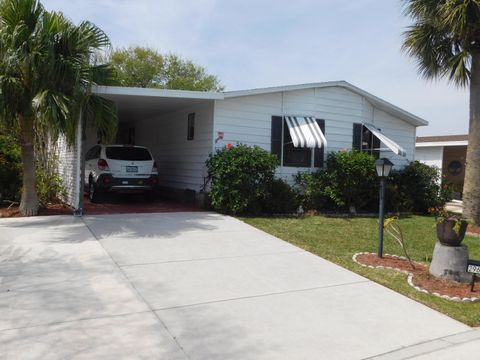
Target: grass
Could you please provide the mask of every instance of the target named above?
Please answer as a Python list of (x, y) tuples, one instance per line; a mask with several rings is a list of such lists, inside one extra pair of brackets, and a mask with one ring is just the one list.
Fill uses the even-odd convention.
[[(308, 216), (303, 218), (241, 218), (247, 223), (293, 244), (310, 252), (318, 255), (422, 303), (470, 326), (480, 326), (480, 302), (472, 303), (453, 302), (442, 299), (435, 296), (421, 293), (410, 287), (407, 283), (405, 275), (395, 271), (365, 268), (353, 262), (352, 257), (354, 253), (364, 251), (377, 252), (378, 226), (377, 218), (336, 218), (320, 216)], [(434, 218), (425, 216), (410, 216), (400, 220), (408, 251), (413, 260), (430, 263), (436, 239)], [(463, 243), (469, 247), (471, 259), (480, 259), (480, 238), (467, 236)], [(385, 234), (384, 253), (403, 255), (403, 251), (394, 240)]]

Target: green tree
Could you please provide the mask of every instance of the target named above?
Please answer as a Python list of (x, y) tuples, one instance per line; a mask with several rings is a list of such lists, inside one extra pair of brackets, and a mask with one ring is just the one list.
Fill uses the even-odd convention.
[(446, 78), (461, 87), (469, 86), (470, 98), (469, 144), (467, 152), (465, 181), (463, 198), (465, 215), (476, 223), (480, 224), (480, 81), (480, 0), (403, 0), (405, 5), (405, 14), (413, 19), (414, 23), (406, 30), (403, 48), (407, 53), (416, 60), (420, 74), (427, 79), (438, 78)]
[(147, 88), (148, 87), (159, 87), (159, 84), (163, 81), (161, 77), (164, 67), (164, 58), (158, 53), (150, 49), (139, 47), (123, 49), (118, 49), (112, 52), (109, 59), (117, 72), (118, 79), (122, 86)]
[(172, 54), (163, 55), (153, 49), (141, 47), (128, 47), (130, 48), (117, 49), (110, 54), (109, 60), (115, 68), (121, 85), (135, 87), (185, 90), (206, 91), (222, 91), (223, 87), (216, 76), (208, 74), (205, 68), (194, 63), (190, 60), (186, 60), (176, 55)]
[(80, 114), (91, 114), (100, 133), (106, 137), (116, 130), (116, 113), (112, 102), (92, 94), (92, 87), (96, 84), (107, 84), (114, 74), (107, 64), (92, 65), (95, 52), (109, 45), (109, 40), (105, 33), (91, 23), (85, 21), (76, 26), (59, 12), (47, 12), (38, 0), (0, 0), (0, 107), (0, 120), (3, 126), (19, 134), (18, 139), (21, 148), (23, 181), (20, 211), (25, 217), (37, 214), (39, 205), (36, 191), (35, 156), (34, 150), (35, 134), (40, 129), (48, 129), (54, 142), (56, 134), (64, 134), (69, 142), (73, 144)]

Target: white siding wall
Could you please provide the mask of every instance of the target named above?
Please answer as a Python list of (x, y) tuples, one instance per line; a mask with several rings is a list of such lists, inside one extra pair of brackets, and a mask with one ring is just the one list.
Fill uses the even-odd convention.
[[(160, 185), (169, 187), (199, 191), (203, 185), (206, 174), (205, 162), (212, 150), (213, 136), (213, 102), (189, 107), (178, 111), (148, 119), (135, 119), (135, 139), (136, 145), (147, 146), (151, 151), (158, 165)], [(187, 141), (187, 119), (189, 113), (195, 113), (195, 129), (194, 140)]]
[(415, 159), (427, 165), (431, 166), (435, 166), (442, 170), (443, 162), (443, 146), (436, 146), (432, 147), (417, 147), (416, 150)]
[[(390, 158), (399, 167), (405, 165), (408, 160), (413, 160), (415, 151), (415, 127), (382, 111), (375, 109), (362, 97), (346, 89), (337, 87), (300, 90), (278, 93), (239, 97), (216, 101), (215, 112), (215, 133), (224, 131), (224, 139), (215, 144), (217, 148), (223, 147), (228, 143), (243, 143), (249, 145), (257, 145), (269, 151), (271, 147), (270, 139), (271, 135), (271, 116), (276, 115), (302, 115), (325, 119), (327, 145), (327, 152), (339, 151), (343, 149), (352, 149), (353, 123), (363, 121), (372, 122), (380, 128), (384, 134), (396, 141), (405, 148), (408, 158), (402, 158), (389, 153), (381, 154)], [(292, 175), (300, 171), (311, 170), (304, 168), (280, 167), (277, 171), (277, 175), (291, 182)]]
[[(405, 165), (408, 160), (413, 160), (415, 152), (415, 127), (382, 111), (375, 109), (362, 97), (346, 89), (339, 87), (329, 87), (241, 97), (198, 104), (168, 114), (164, 114), (148, 119), (134, 119), (136, 145), (146, 146), (151, 150), (158, 164), (161, 185), (182, 189), (190, 189), (198, 191), (202, 188), (206, 174), (205, 161), (214, 148), (221, 148), (230, 143), (234, 144), (243, 143), (251, 146), (257, 145), (269, 151), (271, 147), (271, 116), (276, 115), (302, 115), (325, 119), (327, 143), (327, 153), (352, 148), (353, 123), (364, 121), (373, 122), (385, 134), (403, 146), (408, 154), (406, 159), (387, 153), (381, 154), (391, 158), (398, 167)], [(76, 187), (78, 154), (75, 147), (68, 147), (62, 138), (58, 145), (60, 162), (59, 167), (67, 192), (67, 203), (75, 207), (78, 202), (79, 195)], [(276, 174), (290, 182), (298, 171), (308, 171), (314, 169), (306, 168), (279, 167)], [(195, 120), (195, 139), (187, 142), (187, 123), (188, 113), (196, 113)], [(87, 139), (86, 150), (96, 143), (93, 129), (87, 128)], [(224, 139), (214, 143), (218, 132), (224, 132)]]
[[(407, 165), (409, 161), (413, 161), (415, 158), (415, 150), (416, 128), (410, 124), (395, 117), (381, 110), (375, 109), (374, 108), (372, 122), (377, 128), (381, 129), (381, 132), (401, 146), (403, 147), (406, 152), (406, 158), (395, 154), (390, 151), (381, 152), (381, 157), (388, 157), (395, 164), (397, 168), (403, 167)], [(386, 147), (383, 144), (382, 147)]]

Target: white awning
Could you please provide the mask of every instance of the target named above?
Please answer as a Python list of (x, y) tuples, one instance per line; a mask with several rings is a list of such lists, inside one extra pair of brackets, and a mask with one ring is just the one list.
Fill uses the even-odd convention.
[(389, 149), (396, 154), (404, 157), (406, 156), (406, 152), (402, 147), (392, 140), (383, 134), (382, 134), (380, 130), (376, 128), (373, 124), (367, 123), (363, 123), (363, 125)]
[(285, 116), (286, 121), (292, 140), (294, 147), (319, 148), (327, 146), (327, 142), (325, 137), (316, 121), (314, 117)]

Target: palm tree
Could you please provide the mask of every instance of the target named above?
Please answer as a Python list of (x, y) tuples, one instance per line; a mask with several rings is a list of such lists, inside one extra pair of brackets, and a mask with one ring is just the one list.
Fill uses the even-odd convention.
[(0, 0), (0, 120), (4, 126), (17, 133), (22, 153), (23, 173), (23, 184), (20, 211), (23, 216), (37, 215), (39, 205), (35, 187), (36, 183), (34, 153), (35, 129), (47, 129), (54, 138), (62, 133), (71, 144), (75, 138), (75, 130), (82, 113), (92, 113), (100, 134), (108, 136), (116, 129), (116, 112), (111, 102), (92, 94), (92, 87), (97, 84), (105, 84), (111, 79), (113, 73), (108, 65), (103, 64), (97, 65), (93, 64), (95, 52), (109, 46), (109, 39), (99, 28), (88, 22), (83, 22), (76, 26), (60, 13), (46, 11), (38, 0)]
[(408, 54), (417, 60), (418, 68), (421, 75), (427, 79), (440, 78), (447, 78), (455, 84), (461, 87), (469, 86), (470, 94), (470, 111), (469, 132), (463, 202), (465, 216), (480, 225), (480, 0), (404, 0), (406, 15), (412, 18), (414, 22), (405, 33), (403, 48)]

